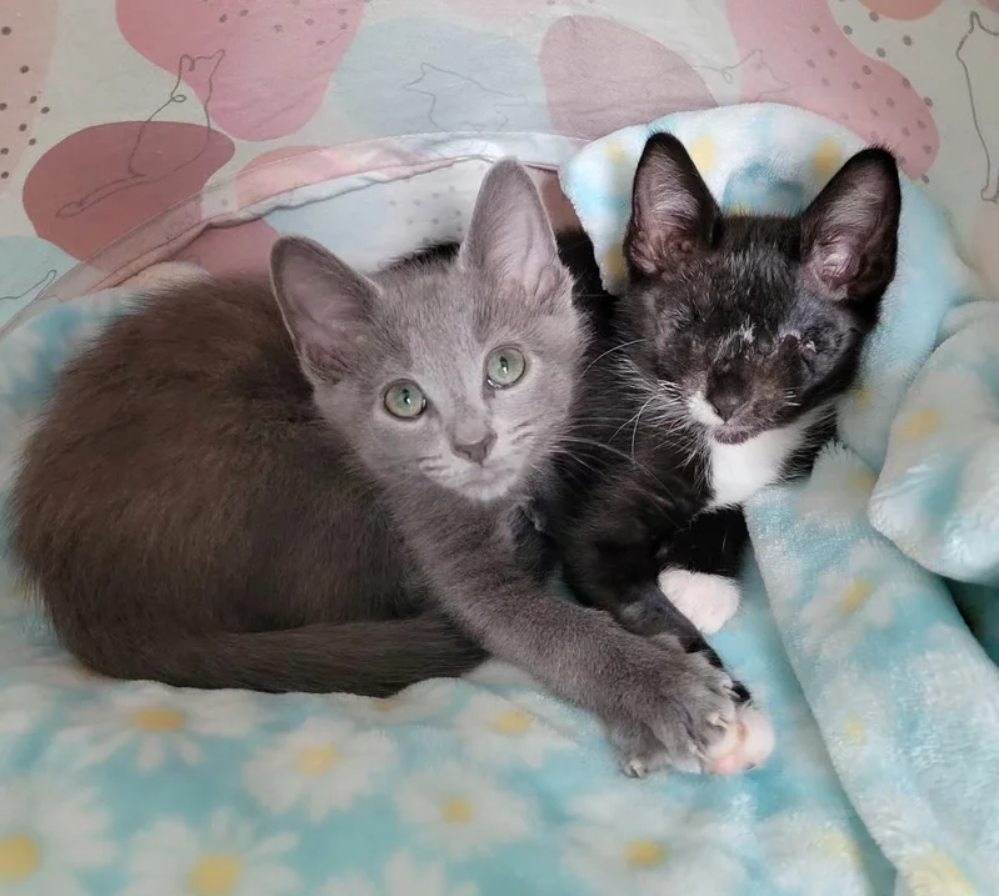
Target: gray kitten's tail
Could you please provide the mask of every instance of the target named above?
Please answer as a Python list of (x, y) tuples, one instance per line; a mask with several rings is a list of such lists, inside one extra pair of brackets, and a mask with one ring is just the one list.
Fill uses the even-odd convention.
[(430, 612), (408, 619), (312, 625), (296, 629), (262, 632), (201, 634), (137, 644), (130, 649), (94, 650), (92, 633), (87, 651), (74, 651), (93, 671), (117, 678), (157, 680), (173, 686), (215, 689), (232, 688), (271, 692), (344, 692), (384, 698), (417, 681), (438, 677), (456, 677), (471, 670), (487, 658), (486, 652), (462, 635), (445, 617)]

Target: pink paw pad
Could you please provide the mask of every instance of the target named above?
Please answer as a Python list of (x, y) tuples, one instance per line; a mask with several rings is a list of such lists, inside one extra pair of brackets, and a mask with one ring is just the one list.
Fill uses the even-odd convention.
[(754, 706), (739, 707), (736, 718), (727, 728), (725, 735), (708, 753), (706, 765), (708, 773), (722, 775), (735, 775), (762, 765), (773, 751), (775, 744), (775, 735), (772, 725), (762, 711)]

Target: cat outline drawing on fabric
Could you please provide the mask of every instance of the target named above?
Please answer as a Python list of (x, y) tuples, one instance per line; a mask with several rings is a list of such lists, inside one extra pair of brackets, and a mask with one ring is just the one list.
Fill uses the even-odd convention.
[[(485, 130), (504, 130), (510, 122), (509, 116), (501, 110), (505, 106), (522, 106), (526, 104), (523, 97), (488, 87), (477, 80), (461, 73), (440, 67), (423, 61), (420, 65), (421, 76), (401, 86), (403, 90), (428, 97), (431, 103), (426, 113), (427, 121), (440, 131)], [(473, 120), (468, 117), (472, 109), (492, 110), (491, 115)], [(452, 99), (453, 107), (441, 109), (443, 96), (450, 94), (453, 98), (457, 92), (458, 99)], [(469, 101), (466, 96), (470, 92), (478, 94), (474, 101)]]
[[(193, 56), (183, 53), (178, 60), (176, 80), (167, 98), (139, 127), (126, 164), (127, 173), (90, 191), (82, 197), (64, 204), (57, 212), (57, 217), (62, 219), (74, 217), (124, 190), (152, 183), (166, 178), (196, 161), (207, 149), (212, 133), (210, 109), (215, 76), (225, 57), (225, 49), (220, 49), (211, 55)], [(179, 122), (176, 118), (166, 117), (167, 113), (174, 113), (177, 106), (182, 106), (191, 122), (202, 129), (202, 140), (181, 157), (165, 155), (155, 142), (155, 135), (150, 135), (150, 125), (156, 122)], [(205, 100), (201, 102), (192, 81), (203, 85)]]
[(969, 27), (958, 44), (955, 54), (965, 73), (973, 122), (985, 155), (985, 176), (980, 195), (983, 200), (999, 203), (999, 99), (996, 95), (997, 85), (989, 73), (991, 65), (999, 55), (999, 31), (991, 30), (984, 25), (978, 12), (971, 12), (969, 20)]

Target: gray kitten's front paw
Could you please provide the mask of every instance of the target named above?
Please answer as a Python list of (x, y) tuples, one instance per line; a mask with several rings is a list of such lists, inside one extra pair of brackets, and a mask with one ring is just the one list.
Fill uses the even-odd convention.
[(688, 654), (677, 648), (661, 649), (647, 642), (641, 643), (628, 668), (615, 684), (626, 691), (618, 694), (617, 711), (604, 717), (609, 738), (619, 758), (623, 771), (630, 776), (641, 777), (666, 767), (694, 773), (736, 774), (760, 765), (772, 751), (774, 744), (773, 730), (763, 713), (740, 695), (739, 688), (725, 671), (713, 665), (701, 654)]

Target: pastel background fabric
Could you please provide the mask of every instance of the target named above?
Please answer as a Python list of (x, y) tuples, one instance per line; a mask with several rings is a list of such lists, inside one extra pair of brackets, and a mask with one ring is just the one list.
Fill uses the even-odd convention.
[[(841, 123), (865, 140), (885, 140), (901, 153), (908, 173), (948, 212), (964, 254), (999, 286), (999, 177), (999, 8), (994, 0), (679, 0), (190, 0), (5, 0), (0, 7), (0, 323), (78, 262), (88, 262), (116, 284), (147, 253), (161, 261), (209, 222), (230, 221), (260, 196), (333, 176), (347, 161), (344, 145), (406, 134), (547, 132), (589, 139), (672, 112), (743, 102), (776, 101), (804, 107)], [(217, 231), (202, 248), (202, 256), (259, 257), (274, 234), (262, 223), (240, 233)], [(367, 164), (384, 165), (395, 149), (391, 143), (372, 148)]]
[[(855, 389), (838, 412), (838, 439), (822, 451), (808, 480), (766, 490), (749, 504), (748, 516), (762, 587), (748, 599), (769, 602), (778, 631), (846, 793), (873, 835), (913, 892), (978, 892), (999, 886), (999, 712), (999, 670), (984, 650), (999, 638), (993, 606), (999, 602), (996, 544), (999, 539), (999, 424), (996, 412), (999, 378), (998, 305), (954, 252), (944, 220), (917, 188), (904, 181), (898, 272), (886, 296), (880, 324), (868, 343)], [(699, 113), (681, 113), (617, 132), (590, 144), (562, 168), (561, 183), (595, 245), (607, 286), (619, 286), (623, 265), (621, 245), (630, 211), (630, 183), (649, 133), (666, 130), (681, 138), (722, 207), (784, 212), (800, 212), (847, 157), (865, 145), (855, 135), (808, 112), (784, 106), (759, 104)], [(962, 618), (948, 584), (934, 572), (954, 577), (959, 595), (967, 585), (989, 586), (974, 593), (981, 644)]]

